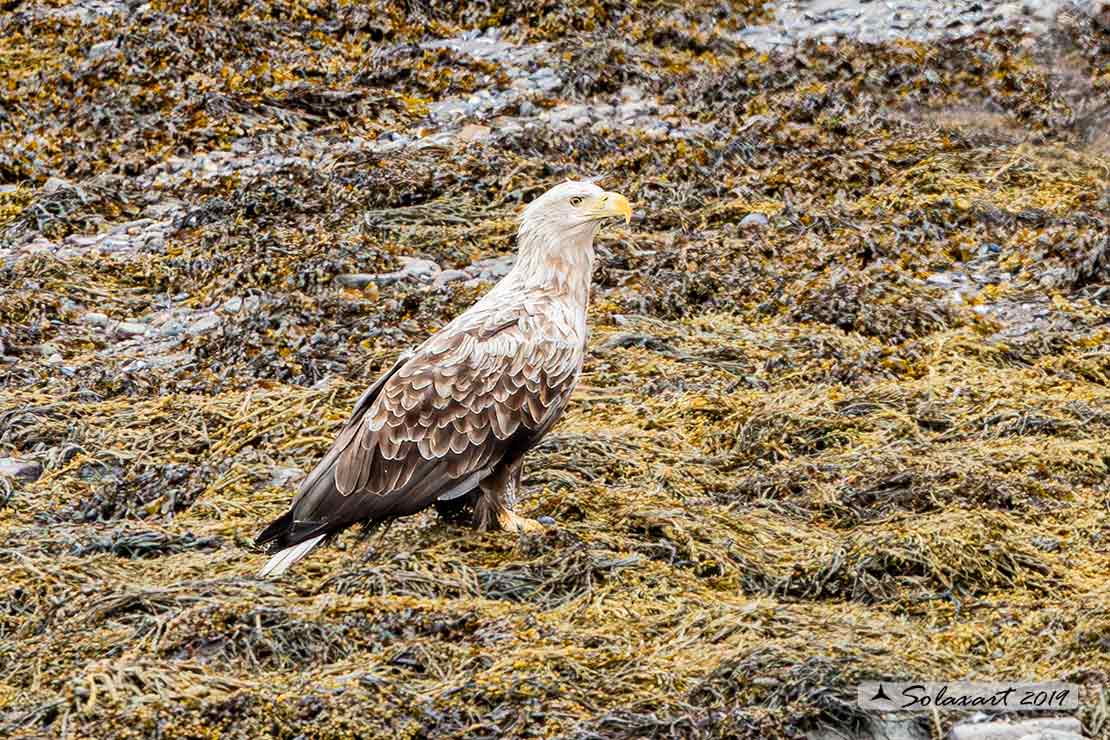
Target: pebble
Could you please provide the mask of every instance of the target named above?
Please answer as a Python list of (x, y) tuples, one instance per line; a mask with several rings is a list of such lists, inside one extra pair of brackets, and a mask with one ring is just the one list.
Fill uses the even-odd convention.
[(469, 273), (463, 270), (457, 269), (451, 269), (442, 271), (436, 275), (432, 285), (436, 288), (440, 287), (446, 283), (460, 280), (464, 280), (470, 277)]
[(489, 138), (492, 130), (489, 126), (474, 124), (468, 124), (461, 129), (456, 135), (456, 139), (462, 142), (475, 142), (484, 140)]
[[(1082, 728), (1079, 720), (1071, 717), (1034, 718), (1017, 722), (1000, 721), (971, 723), (960, 723), (953, 727), (949, 736), (950, 740), (1026, 740), (1045, 736), (1047, 740), (1082, 740)], [(1046, 736), (1043, 733), (1054, 733)]]
[(163, 322), (158, 331), (159, 336), (166, 337), (175, 337), (185, 332), (186, 328), (185, 324), (177, 320), (171, 319)]
[(426, 280), (439, 273), (441, 269), (439, 265), (433, 261), (421, 258), (407, 257), (399, 257), (398, 260), (402, 266), (400, 270), (387, 273), (351, 273), (337, 275), (335, 279), (340, 285), (352, 288), (365, 288), (373, 284), (382, 286), (408, 279)]
[(70, 235), (64, 239), (64, 243), (74, 246), (81, 247), (88, 247), (96, 245), (103, 239), (102, 235), (98, 236)]
[(243, 305), (243, 298), (236, 296), (225, 301), (220, 310), (224, 313), (229, 314), (237, 314), (241, 309)]
[(82, 317), (82, 321), (91, 326), (103, 328), (109, 324), (109, 317), (103, 313), (97, 312), (88, 312)]
[(148, 329), (147, 325), (139, 322), (123, 321), (116, 325), (115, 329), (116, 333), (122, 336), (138, 336), (145, 335)]
[(625, 85), (621, 87), (620, 94), (621, 98), (630, 101), (641, 100), (644, 96), (644, 91), (641, 87), (630, 85)]
[(493, 278), (499, 278), (508, 274), (515, 262), (515, 255), (508, 255), (500, 257), (483, 259), (472, 264), (467, 271), (469, 274), (478, 276), (486, 279)]
[(747, 229), (766, 228), (769, 224), (769, 220), (767, 216), (761, 213), (749, 213), (740, 221), (739, 226)]
[(216, 329), (221, 325), (221, 319), (213, 313), (209, 313), (193, 323), (188, 327), (187, 332), (191, 335), (196, 336), (207, 333)]
[[(347, 274), (340, 274), (335, 277), (335, 281), (344, 287), (357, 288), (363, 288), (372, 283), (379, 282), (382, 277), (396, 276), (396, 273), (390, 273), (383, 275), (364, 273), (349, 273)], [(387, 282), (393, 282), (398, 278), (394, 277)]]
[(996, 255), (1002, 251), (1000, 245), (993, 243), (982, 243), (977, 252), (977, 257), (980, 259), (984, 259)]
[(430, 276), (440, 272), (441, 270), (440, 266), (434, 261), (420, 258), (404, 257), (399, 257), (398, 260), (402, 265), (401, 273), (408, 276), (423, 277)]
[(42, 468), (41, 464), (35, 461), (22, 460), (8, 457), (10, 458), (0, 458), (0, 476), (13, 478), (28, 481), (35, 481), (42, 475)]
[(304, 476), (305, 474), (301, 469), (293, 467), (274, 467), (272, 471), (269, 485), (280, 488), (286, 486), (291, 482)]
[(148, 217), (162, 219), (171, 219), (176, 211), (184, 210), (185, 206), (182, 202), (174, 200), (166, 200), (168, 201), (154, 203), (147, 206), (143, 209), (143, 214)]
[(109, 234), (127, 234), (134, 235), (139, 233), (143, 227), (147, 226), (153, 223), (152, 218), (141, 218), (136, 220), (115, 225), (109, 230)]
[(43, 192), (46, 194), (51, 194), (57, 191), (65, 189), (76, 189), (74, 185), (65, 179), (54, 176), (52, 176), (47, 179), (43, 186)]
[[(786, 2), (774, 4), (773, 18), (768, 22), (747, 27), (730, 35), (736, 40), (763, 52), (790, 47), (810, 38), (832, 43), (838, 38), (849, 38), (865, 43), (875, 43), (901, 38), (919, 42), (925, 42), (948, 38), (962, 38), (985, 29), (1018, 27), (1030, 34), (1042, 33), (1050, 29), (1057, 14), (1067, 4), (1062, 0), (1028, 0), (995, 4), (966, 0), (959, 2), (919, 1), (913, 2), (870, 2), (863, 0), (844, 2), (814, 0), (807, 2)], [(1086, 0), (1084, 12), (1094, 15), (1093, 2)]]

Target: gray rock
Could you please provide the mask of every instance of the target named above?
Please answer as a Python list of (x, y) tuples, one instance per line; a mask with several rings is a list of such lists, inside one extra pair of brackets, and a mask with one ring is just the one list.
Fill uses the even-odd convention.
[(222, 305), (220, 310), (224, 313), (229, 314), (237, 314), (241, 309), (243, 305), (243, 299), (238, 296), (229, 299)]
[(465, 101), (457, 100), (447, 100), (429, 105), (429, 113), (436, 119), (443, 121), (464, 117), (472, 112), (473, 106)]
[(104, 239), (104, 235), (87, 236), (85, 235), (70, 235), (64, 239), (64, 243), (70, 245), (78, 247), (87, 247), (94, 246)]
[(147, 325), (142, 323), (130, 321), (123, 321), (116, 325), (115, 330), (118, 335), (128, 337), (145, 335), (148, 329)]
[(499, 278), (508, 274), (515, 262), (515, 255), (507, 255), (502, 257), (483, 259), (474, 263), (468, 268), (467, 272), (472, 275), (477, 275), (486, 278)]
[(271, 477), (269, 484), (275, 487), (284, 487), (293, 481), (304, 477), (305, 473), (298, 468), (292, 467), (274, 467), (271, 472)]
[(183, 209), (183, 204), (178, 201), (166, 201), (151, 204), (145, 207), (142, 212), (144, 216), (148, 217), (161, 219), (170, 216), (176, 211)]
[(769, 226), (769, 220), (767, 216), (761, 213), (749, 213), (740, 221), (739, 226), (742, 228), (761, 229)]
[(1060, 730), (1048, 729), (1044, 729), (1028, 735), (1023, 736), (1020, 740), (1084, 740), (1083, 736), (1075, 733)]
[(377, 274), (361, 273), (351, 273), (347, 274), (340, 274), (335, 277), (335, 281), (344, 287), (359, 288), (363, 288), (372, 283), (378, 282), (381, 276)]
[(59, 366), (63, 364), (64, 360), (63, 356), (59, 353), (55, 352), (49, 356), (46, 360), (46, 364), (52, 366)]
[(28, 481), (35, 481), (42, 475), (42, 465), (36, 461), (22, 460), (15, 458), (0, 458), (0, 476), (13, 478)]
[(100, 245), (101, 248), (110, 252), (115, 252), (129, 250), (132, 248), (132, 238), (125, 234), (120, 234), (107, 237)]
[(977, 252), (977, 256), (979, 259), (983, 259), (991, 257), (1000, 253), (1001, 248), (998, 244), (990, 243), (982, 243)]
[[(1070, 717), (1055, 717), (1053, 718), (1038, 718), (1015, 722), (1002, 721), (974, 723), (961, 723), (954, 726), (949, 733), (950, 740), (1023, 740), (1031, 735), (1046, 731), (1060, 732), (1081, 740), (1082, 726), (1078, 719)], [(1052, 737), (1052, 740), (1065, 740), (1065, 738)]]
[(637, 86), (627, 85), (621, 86), (620, 95), (622, 99), (630, 101), (636, 101), (640, 100), (644, 97), (644, 93), (643, 89)]
[(550, 111), (550, 117), (555, 120), (572, 121), (579, 118), (584, 118), (588, 119), (589, 108), (585, 105), (579, 104), (574, 104), (557, 107)]
[(105, 314), (98, 312), (88, 312), (81, 318), (82, 322), (91, 326), (103, 328), (107, 326), (110, 320)]
[(50, 194), (63, 189), (76, 189), (74, 185), (68, 181), (62, 178), (52, 176), (47, 179), (43, 186), (43, 193)]
[(383, 286), (403, 280), (427, 280), (442, 270), (434, 261), (417, 258), (400, 257), (399, 260), (402, 264), (402, 269), (393, 272), (373, 274), (369, 273), (354, 273), (337, 275), (335, 281), (346, 287), (357, 288), (364, 288), (372, 283)]
[(221, 325), (221, 319), (212, 312), (201, 317), (199, 320), (195, 321), (188, 327), (187, 332), (191, 335), (195, 336), (207, 333), (216, 329)]
[(184, 323), (178, 320), (173, 319), (169, 319), (160, 326), (158, 332), (159, 336), (166, 337), (173, 337), (178, 336), (186, 331), (186, 327)]
[(401, 273), (405, 275), (410, 275), (416, 277), (424, 277), (433, 275), (441, 271), (440, 266), (433, 261), (425, 259), (408, 257), (399, 257), (398, 259), (402, 265)]
[(622, 120), (631, 120), (643, 112), (645, 107), (643, 103), (639, 101), (631, 101), (618, 106), (617, 113)]
[(150, 355), (141, 359), (137, 359), (126, 365), (122, 369), (129, 372), (134, 372), (151, 369), (182, 368), (192, 363), (196, 357), (190, 352), (178, 352), (177, 353)]
[(537, 88), (544, 92), (550, 92), (557, 89), (562, 86), (562, 79), (550, 68), (545, 67), (538, 70), (536, 75), (532, 78), (534, 83)]
[(437, 288), (447, 283), (466, 279), (470, 277), (469, 273), (463, 270), (455, 269), (451, 269), (442, 271), (436, 275), (432, 286)]
[(114, 234), (136, 234), (149, 224), (153, 223), (152, 218), (141, 218), (136, 220), (119, 224), (114, 226), (110, 229), (109, 233)]
[(165, 246), (165, 237), (160, 233), (151, 233), (143, 236), (143, 246), (147, 249), (153, 251), (161, 251)]

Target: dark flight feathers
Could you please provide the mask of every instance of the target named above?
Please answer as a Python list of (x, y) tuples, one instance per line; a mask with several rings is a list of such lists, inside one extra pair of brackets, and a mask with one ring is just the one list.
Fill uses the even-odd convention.
[(440, 499), (465, 495), (498, 465), (511, 463), (535, 443), (560, 416), (574, 386), (581, 363), (581, 348), (554, 332), (541, 313), (523, 312), (507, 319), (494, 317), (433, 336), (410, 357), (403, 357), (360, 397), (350, 418), (323, 459), (302, 484), (290, 510), (266, 527), (255, 540), (273, 553), (322, 536), (330, 536), (358, 522), (370, 523), (420, 512)]

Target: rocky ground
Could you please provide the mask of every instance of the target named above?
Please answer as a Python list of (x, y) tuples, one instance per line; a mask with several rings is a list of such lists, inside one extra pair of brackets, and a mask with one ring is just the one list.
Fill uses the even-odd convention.
[[(330, 2), (15, 2), (0, 10), (0, 366), (0, 732), (25, 737), (655, 736), (806, 737), (938, 736), (963, 716), (869, 718), (854, 702), (861, 679), (1062, 679), (1082, 685), (1081, 732), (1109, 733), (1110, 487), (1110, 12), (1103, 3), (780, 2), (351, 4)], [(510, 268), (519, 206), (563, 178), (592, 176), (633, 200), (637, 219), (602, 234), (585, 374), (565, 420), (529, 459), (523, 511), (559, 521), (541, 538), (472, 533), (421, 515), (364, 544), (353, 534), (277, 583), (252, 578), (265, 557), (249, 545), (326, 447), (357, 395), (397, 355), (461, 311)]]

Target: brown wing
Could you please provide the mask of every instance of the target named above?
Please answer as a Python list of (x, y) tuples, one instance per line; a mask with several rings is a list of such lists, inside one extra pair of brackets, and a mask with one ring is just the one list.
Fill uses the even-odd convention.
[(306, 480), (279, 534), (269, 538), (276, 550), (324, 533), (334, 533), (352, 524), (412, 514), (431, 505), (440, 496), (478, 480), (500, 463), (513, 461), (537, 441), (562, 413), (580, 370), (581, 347), (544, 333), (528, 331), (528, 321), (515, 319), (490, 330), (467, 330), (432, 338), (388, 376), (368, 406), (361, 404), (320, 464)]

